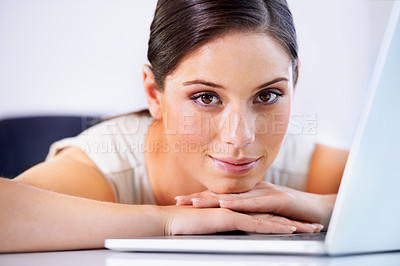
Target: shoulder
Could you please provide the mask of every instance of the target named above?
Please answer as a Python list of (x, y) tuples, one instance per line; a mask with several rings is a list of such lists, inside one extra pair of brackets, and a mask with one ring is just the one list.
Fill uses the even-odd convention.
[(152, 123), (152, 119), (150, 115), (142, 114), (132, 114), (130, 115), (122, 116), (104, 121), (84, 131), (75, 137), (63, 139), (52, 144), (46, 160), (53, 158), (58, 152), (67, 147), (72, 146), (77, 147), (87, 154), (90, 158), (104, 174), (121, 171), (131, 168), (143, 161), (141, 155), (143, 152), (143, 147), (145, 136), (147, 133), (148, 126)]
[(152, 123), (153, 119), (151, 116), (145, 113), (144, 114), (140, 114), (132, 113), (134, 114), (124, 115), (114, 118), (106, 120), (82, 132), (79, 136), (88, 136), (92, 138), (102, 138), (125, 137), (132, 137), (134, 138), (147, 133), (148, 126)]
[(126, 115), (104, 121), (84, 131), (76, 137), (63, 139), (52, 144), (46, 160), (50, 160), (55, 157), (57, 153), (67, 147), (77, 147), (87, 156), (106, 178), (112, 188), (117, 202), (128, 204), (155, 204), (155, 200), (147, 179), (146, 168), (144, 156), (145, 140), (149, 126), (154, 121), (149, 113), (136, 113), (134, 114)]

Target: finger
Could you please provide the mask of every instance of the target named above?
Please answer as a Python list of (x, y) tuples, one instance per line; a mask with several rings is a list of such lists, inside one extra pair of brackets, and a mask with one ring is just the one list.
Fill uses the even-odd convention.
[(190, 196), (177, 196), (179, 197), (175, 197), (176, 203), (177, 201), (176, 205), (181, 205), (179, 206), (187, 205), (191, 205), (198, 208), (206, 208), (219, 207), (219, 202), (217, 198), (216, 197), (192, 198), (188, 197)]
[(291, 225), (296, 226), (298, 228), (297, 232), (300, 233), (313, 233), (317, 230), (317, 226), (313, 224), (309, 223), (294, 221), (292, 221)]
[[(236, 211), (246, 212), (263, 213), (273, 213), (285, 216), (291, 216), (290, 206), (288, 204), (284, 199), (275, 197), (262, 197), (260, 198), (253, 198), (237, 200), (219, 200), (220, 207)], [(300, 224), (294, 224), (292, 225), (298, 227), (298, 230), (295, 232), (313, 232), (317, 233), (323, 230), (324, 226), (318, 223), (303, 223), (296, 220)], [(274, 217), (280, 217), (279, 215)], [(287, 221), (292, 221), (291, 219)], [(309, 224), (305, 226), (304, 224)]]
[(206, 198), (193, 198), (191, 199), (192, 203), (193, 206), (197, 208), (212, 208), (219, 207), (219, 202), (218, 198), (214, 197), (208, 197)]
[(230, 211), (226, 213), (227, 209), (217, 209), (220, 210), (219, 215), (215, 215), (209, 219), (209, 223), (210, 222), (220, 225), (216, 229), (220, 232), (228, 231), (239, 230), (247, 232), (251, 232), (269, 234), (291, 234), (297, 230), (297, 228), (291, 225), (283, 224), (268, 220), (257, 217), (253, 217), (249, 215)]
[(211, 208), (220, 207), (219, 199), (220, 200), (228, 200), (237, 199), (237, 196), (234, 194), (217, 194), (209, 196), (204, 196), (200, 198), (193, 198), (191, 199), (193, 207), (204, 208)]
[(190, 205), (192, 204), (191, 199), (189, 196), (177, 196), (174, 198), (176, 201), (176, 205)]
[[(188, 209), (191, 207), (180, 207), (183, 208), (189, 208), (187, 209), (182, 209), (183, 212), (178, 212), (174, 211), (174, 215), (166, 222), (166, 235), (199, 234), (206, 234), (239, 230), (248, 232), (282, 234), (291, 234), (297, 229), (292, 226), (284, 225), (244, 214), (231, 211), (231, 210), (219, 208), (207, 209)], [(200, 216), (204, 219), (199, 219)]]
[(314, 233), (318, 233), (322, 231), (324, 227), (322, 224), (314, 223), (312, 224), (316, 226), (316, 231), (315, 229)]
[(291, 225), (283, 224), (256, 217), (251, 217), (251, 220), (247, 221), (244, 219), (235, 219), (236, 230), (240, 230), (242, 231), (259, 233), (274, 234), (291, 234), (297, 230), (297, 228)]
[(221, 208), (225, 208), (237, 211), (250, 212), (276, 213), (280, 209), (287, 205), (283, 198), (275, 197), (270, 197), (267, 196), (263, 197), (257, 197), (244, 199), (234, 200), (219, 200), (219, 204)]
[(294, 220), (284, 217), (271, 214), (252, 213), (251, 216), (270, 220), (271, 221), (276, 222), (287, 225), (291, 225), (297, 228), (296, 232), (299, 233), (319, 233), (324, 227), (323, 225), (316, 223), (310, 223), (299, 221)]
[(192, 201), (190, 201), (194, 198), (200, 198), (209, 197), (214, 195), (216, 194), (208, 190), (198, 193), (194, 193), (189, 195), (183, 196), (177, 196), (173, 199), (175, 199), (177, 203), (177, 205), (192, 205)]
[(288, 225), (291, 225), (297, 228), (296, 232), (299, 233), (314, 233), (317, 228), (317, 226), (313, 224), (309, 223), (296, 221), (288, 219), (283, 217), (275, 216), (273, 220), (273, 221)]
[(316, 226), (311, 224), (305, 224), (297, 222), (292, 222), (291, 225), (296, 227), (297, 228), (296, 232), (299, 233), (314, 233), (316, 229)]
[(324, 227), (322, 225), (318, 224), (309, 223), (296, 221), (292, 221), (291, 223), (285, 223), (297, 227), (297, 233), (318, 233), (321, 231), (320, 226)]
[(198, 193), (187, 196), (179, 196), (175, 197), (175, 199), (177, 203), (177, 205), (192, 205), (196, 207), (208, 208), (215, 207), (219, 207), (219, 199), (223, 199), (230, 200), (238, 198), (228, 194), (220, 194), (222, 195), (212, 194), (212, 195), (204, 193)]
[(272, 221), (283, 224), (293, 226), (297, 228), (296, 232), (299, 233), (314, 233), (317, 228), (317, 226), (313, 224), (291, 220), (287, 218), (279, 216), (271, 215), (273, 216), (267, 219), (270, 219)]

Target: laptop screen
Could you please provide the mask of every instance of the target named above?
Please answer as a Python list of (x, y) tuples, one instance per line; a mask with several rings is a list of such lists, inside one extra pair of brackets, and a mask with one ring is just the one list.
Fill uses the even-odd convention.
[(400, 214), (397, 209), (400, 202), (400, 174), (399, 170), (400, 160), (400, 141), (399, 137), (400, 127), (400, 37), (400, 1), (393, 4), (393, 10), (388, 23), (387, 29), (377, 61), (374, 75), (371, 82), (370, 96), (366, 103), (349, 156), (334, 210), (326, 240), (328, 247), (329, 253), (342, 253), (393, 250), (400, 250)]

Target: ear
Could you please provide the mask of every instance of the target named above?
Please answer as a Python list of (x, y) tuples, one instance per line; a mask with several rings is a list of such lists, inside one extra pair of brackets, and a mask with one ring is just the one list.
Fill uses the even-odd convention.
[(294, 84), (293, 88), (293, 92), (294, 94), (297, 85), (299, 76), (299, 71), (301, 66), (301, 62), (298, 58), (296, 67), (294, 71), (296, 72), (296, 84)]
[(156, 84), (155, 77), (152, 70), (149, 65), (144, 65), (143, 68), (143, 83), (150, 113), (153, 117), (154, 118), (158, 120), (160, 119), (162, 114), (161, 105), (161, 93), (158, 89)]

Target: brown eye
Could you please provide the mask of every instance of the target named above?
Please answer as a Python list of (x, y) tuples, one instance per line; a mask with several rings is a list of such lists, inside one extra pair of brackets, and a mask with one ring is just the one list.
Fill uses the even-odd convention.
[(268, 90), (264, 91), (263, 91), (258, 94), (255, 100), (255, 102), (265, 104), (273, 104), (277, 102), (283, 94), (282, 93)]
[(201, 101), (205, 104), (209, 104), (213, 101), (213, 97), (215, 96), (207, 94), (206, 95), (202, 95), (201, 97)]
[(194, 102), (196, 104), (201, 107), (214, 107), (218, 106), (222, 103), (218, 95), (212, 92), (201, 92), (190, 96), (190, 100)]
[(269, 92), (265, 92), (259, 95), (260, 100), (264, 102), (268, 102), (271, 98), (271, 93)]

